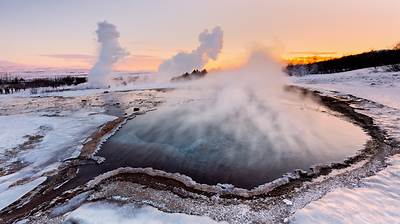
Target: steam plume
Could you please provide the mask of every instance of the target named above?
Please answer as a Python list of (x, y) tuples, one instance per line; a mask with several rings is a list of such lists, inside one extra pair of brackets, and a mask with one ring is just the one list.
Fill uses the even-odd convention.
[(217, 25), (210, 33), (207, 29), (200, 33), (198, 39), (201, 45), (196, 49), (189, 53), (185, 52), (180, 52), (171, 58), (163, 62), (159, 67), (159, 73), (163, 75), (173, 76), (180, 75), (186, 72), (189, 72), (194, 69), (202, 69), (209, 60), (209, 59), (216, 60), (223, 46), (223, 32), (221, 28)]
[[(289, 92), (284, 88), (287, 82), (287, 78), (278, 64), (261, 50), (257, 50), (250, 57), (247, 63), (239, 69), (216, 72), (202, 79), (179, 86), (175, 91), (169, 93), (170, 97), (165, 105), (159, 108), (157, 112), (144, 119), (137, 119), (129, 132), (129, 140), (148, 148), (150, 153), (157, 144), (162, 149), (157, 152), (161, 159), (157, 161), (157, 166), (165, 166), (176, 172), (185, 172), (196, 177), (218, 177), (221, 183), (231, 183), (238, 186), (251, 187), (279, 177), (284, 173), (300, 168), (306, 169), (313, 164), (329, 162), (350, 155), (347, 148), (342, 146), (336, 142), (346, 142), (350, 139), (357, 139), (357, 135), (353, 138), (349, 138), (352, 132), (336, 132), (349, 128), (346, 122), (338, 120), (332, 121), (326, 114), (318, 112), (320, 106), (311, 98), (305, 97), (295, 92)], [(331, 138), (331, 133), (335, 133), (335, 138)]]
[(129, 53), (120, 46), (118, 39), (120, 35), (116, 28), (116, 26), (105, 21), (98, 23), (98, 29), (96, 30), (98, 41), (100, 45), (99, 53), (95, 64), (92, 68), (89, 73), (89, 85), (93, 87), (106, 87), (110, 85), (113, 65), (129, 54)]

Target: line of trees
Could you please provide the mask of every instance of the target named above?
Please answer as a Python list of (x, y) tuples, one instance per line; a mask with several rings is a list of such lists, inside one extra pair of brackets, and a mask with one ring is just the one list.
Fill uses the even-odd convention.
[(304, 64), (289, 64), (286, 68), (287, 73), (292, 76), (293, 75), (317, 74), (321, 74), (342, 72), (359, 69), (371, 67), (388, 66), (388, 70), (389, 69), (396, 71), (400, 71), (400, 42), (393, 49), (387, 50), (380, 50), (367, 52), (355, 55), (345, 56), (340, 58), (323, 61), (314, 63)]
[(43, 87), (47, 87), (56, 88), (62, 86), (67, 86), (76, 85), (87, 82), (87, 77), (79, 77), (67, 76), (63, 77), (43, 78), (36, 78), (27, 80), (20, 78), (15, 77), (11, 78), (6, 75), (0, 78), (0, 94), (10, 94), (24, 90), (29, 89), (34, 89)]
[(207, 70), (206, 69), (200, 70), (195, 69), (190, 73), (187, 72), (180, 76), (172, 78), (171, 80), (172, 82), (176, 82), (187, 81), (194, 80), (202, 78), (207, 74)]

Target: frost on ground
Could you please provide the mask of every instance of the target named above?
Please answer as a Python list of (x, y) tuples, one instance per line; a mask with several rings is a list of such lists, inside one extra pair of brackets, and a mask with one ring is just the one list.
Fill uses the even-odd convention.
[[(2, 209), (43, 182), (46, 178), (42, 178), (48, 173), (55, 170), (60, 165), (62, 161), (73, 156), (78, 156), (80, 148), (85, 139), (102, 124), (115, 118), (115, 117), (101, 114), (91, 115), (84, 113), (73, 113), (68, 115), (51, 117), (29, 114), (4, 116), (0, 116), (0, 123), (5, 131), (0, 133), (1, 150), (0, 154), (1, 170), (2, 174), (0, 177), (0, 209)], [(12, 141), (7, 140), (12, 139)]]
[(18, 185), (9, 189), (3, 190), (2, 188), (2, 192), (0, 194), (0, 210), (4, 208), (18, 199), (22, 196), (34, 189), (37, 186), (46, 180), (46, 177), (41, 177), (26, 184), (22, 185)]
[(55, 173), (64, 160), (78, 156), (83, 144), (91, 134), (97, 131), (100, 126), (120, 116), (131, 114), (137, 108), (146, 111), (159, 103), (159, 99), (155, 97), (156, 93), (149, 91), (136, 91), (117, 92), (113, 90), (98, 90), (80, 90), (49, 93), (34, 95), (4, 95), (0, 96), (0, 141), (0, 210), (6, 207), (45, 181), (46, 177)]
[(355, 96), (377, 102), (390, 107), (400, 109), (400, 72), (380, 72), (370, 68), (363, 69), (340, 73), (328, 74), (309, 75), (301, 77), (292, 78), (294, 82), (303, 86), (308, 87), (334, 91), (346, 94), (351, 94)]
[(365, 179), (363, 184), (360, 188), (350, 189), (342, 188), (329, 193), (320, 200), (311, 203), (296, 213), (293, 223), (319, 223), (323, 224), (328, 223), (333, 223), (338, 224), (343, 223), (373, 223), (377, 224), (396, 223), (400, 222), (400, 214), (399, 210), (400, 204), (400, 156), (397, 155), (390, 159), (390, 166), (376, 175)]
[[(107, 181), (92, 188), (90, 193), (82, 193), (56, 206), (50, 211), (42, 211), (26, 219), (26, 223), (63, 223), (68, 220), (73, 223), (216, 223), (209, 218), (216, 220), (224, 220), (230, 223), (277, 223), (290, 221), (296, 223), (365, 223), (396, 223), (400, 218), (395, 209), (399, 207), (400, 171), (400, 156), (395, 156), (389, 159), (391, 165), (374, 176), (360, 180), (360, 176), (370, 176), (366, 173), (377, 173), (372, 164), (369, 169), (339, 171), (343, 173), (341, 177), (306, 183), (292, 195), (273, 198), (259, 198), (254, 200), (226, 199), (218, 196), (208, 197), (201, 194), (186, 192), (178, 187), (173, 191), (161, 190), (127, 181)], [(89, 134), (105, 121), (114, 117), (108, 115), (123, 116), (132, 112), (134, 107), (149, 109), (153, 108), (160, 102), (159, 93), (144, 91), (133, 91), (76, 90), (67, 92), (47, 93), (38, 97), (20, 96), (0, 99), (0, 119), (4, 118), (8, 123), (7, 129), (12, 130), (12, 134), (0, 135), (5, 140), (0, 142), (0, 158), (2, 170), (0, 174), (0, 201), (8, 204), (44, 181), (47, 171), (54, 170), (62, 159), (75, 155)], [(400, 139), (400, 99), (396, 93), (400, 93), (400, 81), (398, 73), (373, 72), (370, 68), (346, 73), (323, 75), (315, 75), (292, 79), (295, 84), (318, 90), (325, 94), (336, 97), (354, 99), (346, 94), (351, 94), (371, 101), (360, 100), (354, 107), (361, 108), (360, 112), (372, 117), (376, 123), (392, 137)], [(2, 194), (16, 196), (11, 200), (1, 198)], [(172, 212), (181, 212), (186, 214), (177, 214)]]
[(175, 213), (167, 213), (160, 211), (155, 208), (147, 206), (141, 207), (136, 206), (133, 204), (128, 204), (121, 206), (114, 204), (97, 202), (99, 203), (92, 203), (86, 204), (73, 211), (66, 217), (66, 221), (64, 223), (68, 224), (73, 223), (98, 224), (108, 224), (112, 223), (129, 224), (156, 224), (161, 223), (165, 224), (196, 223), (208, 224), (219, 223), (227, 223), (225, 222), (217, 222), (207, 217), (197, 216)]
[[(327, 194), (320, 199), (309, 204), (295, 213), (290, 220), (294, 223), (388, 223), (398, 223), (400, 220), (400, 214), (399, 210), (400, 204), (400, 156), (396, 155), (387, 159), (389, 166), (375, 175), (368, 178), (363, 179), (359, 187), (351, 189), (347, 188), (339, 188)], [(400, 73), (386, 72), (376, 72), (372, 69), (361, 70), (342, 73), (323, 75), (313, 75), (297, 78), (292, 78), (295, 84), (303, 86), (321, 91), (325, 94), (346, 98), (351, 97), (345, 94), (350, 94), (362, 98), (375, 102), (361, 101), (356, 106), (362, 108), (359, 112), (367, 115), (373, 118), (376, 124), (389, 134), (389, 136), (399, 143), (400, 139)]]

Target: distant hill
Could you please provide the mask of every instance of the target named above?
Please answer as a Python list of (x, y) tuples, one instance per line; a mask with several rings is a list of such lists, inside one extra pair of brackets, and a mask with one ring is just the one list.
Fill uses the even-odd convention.
[[(359, 69), (365, 68), (400, 64), (400, 48), (396, 48), (391, 50), (382, 50), (372, 51), (354, 55), (346, 56), (340, 58), (328, 60), (314, 63), (304, 64), (290, 64), (286, 67), (286, 71), (289, 75), (294, 76), (309, 74), (321, 74), (342, 72)], [(399, 66), (393, 66), (394, 69)]]

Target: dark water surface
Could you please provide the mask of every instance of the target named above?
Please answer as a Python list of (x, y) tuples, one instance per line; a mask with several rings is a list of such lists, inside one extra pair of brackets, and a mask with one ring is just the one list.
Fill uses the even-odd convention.
[[(278, 178), (287, 173), (299, 169), (306, 170), (312, 166), (317, 164), (333, 162), (339, 162), (361, 150), (368, 138), (361, 128), (335, 116), (295, 104), (290, 104), (287, 109), (297, 110), (319, 123), (310, 133), (309, 127), (297, 127), (299, 132), (290, 133), (278, 124), (269, 124), (274, 130), (262, 130), (256, 125), (240, 116), (229, 116), (235, 118), (216, 123), (214, 119), (192, 122), (186, 118), (184, 112), (180, 112), (162, 109), (141, 115), (127, 122), (117, 133), (104, 143), (97, 155), (106, 158), (105, 162), (96, 168), (103, 172), (121, 167), (150, 167), (169, 172), (187, 175), (197, 182), (207, 184), (228, 183), (238, 187), (250, 189)], [(239, 117), (243, 121), (238, 121)]]

